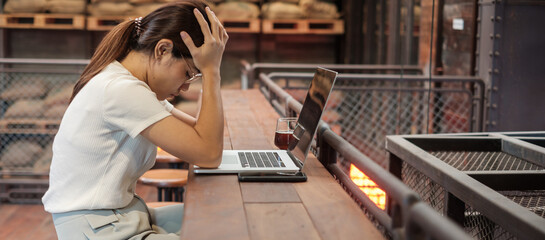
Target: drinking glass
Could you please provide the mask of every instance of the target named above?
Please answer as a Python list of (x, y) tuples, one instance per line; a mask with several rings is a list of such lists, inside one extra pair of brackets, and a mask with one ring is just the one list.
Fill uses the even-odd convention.
[(293, 132), (295, 128), (297, 120), (297, 118), (291, 117), (282, 117), (277, 120), (277, 122), (274, 142), (276, 146), (280, 149), (288, 149), (289, 144), (294, 140), (293, 136)]

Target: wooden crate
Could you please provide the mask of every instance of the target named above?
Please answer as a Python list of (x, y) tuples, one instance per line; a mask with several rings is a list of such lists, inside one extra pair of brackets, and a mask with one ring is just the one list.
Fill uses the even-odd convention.
[(126, 20), (130, 19), (134, 19), (137, 17), (123, 16), (88, 16), (87, 19), (87, 30), (98, 31), (108, 31), (112, 29), (118, 24)]
[(63, 14), (29, 14), (21, 13), (19, 14), (0, 14), (0, 28), (11, 28), (34, 29), (85, 29), (85, 15)]
[(220, 19), (221, 22), (225, 28), (228, 33), (259, 33), (261, 29), (261, 21), (258, 19)]
[(3, 131), (9, 130), (13, 131), (18, 130), (57, 130), (60, 125), (60, 120), (54, 119), (49, 120), (47, 119), (2, 119), (0, 122), (0, 130), (5, 130)]
[(24, 204), (41, 204), (41, 199), (47, 190), (49, 185), (49, 180), (47, 179), (47, 175), (43, 176), (39, 175), (33, 176), (17, 177), (12, 177), (3, 173), (0, 176), (0, 203), (5, 201), (9, 203)]
[(266, 34), (344, 34), (344, 21), (339, 19), (335, 19), (331, 20), (327, 19), (267, 19), (262, 21), (262, 32)]

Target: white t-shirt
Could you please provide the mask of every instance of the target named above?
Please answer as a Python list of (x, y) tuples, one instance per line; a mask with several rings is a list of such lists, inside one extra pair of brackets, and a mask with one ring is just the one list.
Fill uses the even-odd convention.
[(137, 79), (118, 62), (114, 61), (84, 86), (71, 103), (64, 115), (58, 132), (55, 137), (53, 145), (53, 156), (49, 179), (49, 188), (42, 199), (46, 211), (53, 213), (92, 209), (111, 209), (124, 207), (129, 204), (133, 197), (137, 179), (154, 165), (156, 154), (156, 146), (140, 135), (141, 131), (169, 115), (174, 106), (166, 101), (159, 101), (154, 93), (144, 82)]

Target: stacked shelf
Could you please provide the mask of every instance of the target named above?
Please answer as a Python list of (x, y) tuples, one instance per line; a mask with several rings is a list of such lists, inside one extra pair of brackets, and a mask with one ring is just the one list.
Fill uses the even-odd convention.
[(261, 26), (260, 19), (220, 19), (227, 32), (232, 33), (259, 33), (261, 30)]
[(50, 120), (46, 119), (0, 119), (0, 134), (10, 134), (25, 133), (48, 134), (55, 134), (60, 126), (60, 119), (54, 119)]
[(269, 34), (344, 34), (344, 21), (337, 19), (276, 19), (272, 20), (268, 19), (266, 20), (262, 20), (262, 32)]
[[(0, 14), (0, 28), (25, 29), (52, 29), (102, 31), (108, 31), (121, 22), (126, 20), (136, 18), (129, 16), (93, 16), (62, 14)], [(344, 34), (344, 21), (341, 19), (219, 19), (229, 33), (253, 33), (276, 34)]]
[(86, 19), (87, 24), (86, 28), (90, 31), (108, 31), (112, 29), (113, 27), (122, 22), (129, 19), (135, 19), (135, 17), (121, 16), (103, 16), (99, 17), (95, 16), (88, 16)]
[(59, 14), (31, 14), (20, 13), (18, 14), (0, 14), (0, 28), (9, 28), (32, 29), (70, 29), (81, 30), (85, 29), (85, 15)]

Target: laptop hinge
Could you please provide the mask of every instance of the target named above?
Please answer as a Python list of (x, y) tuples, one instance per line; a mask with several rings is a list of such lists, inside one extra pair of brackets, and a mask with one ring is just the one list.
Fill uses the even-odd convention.
[(301, 170), (302, 170), (303, 165), (301, 161), (296, 158), (290, 151), (287, 151), (288, 156), (292, 159), (296, 166)]

